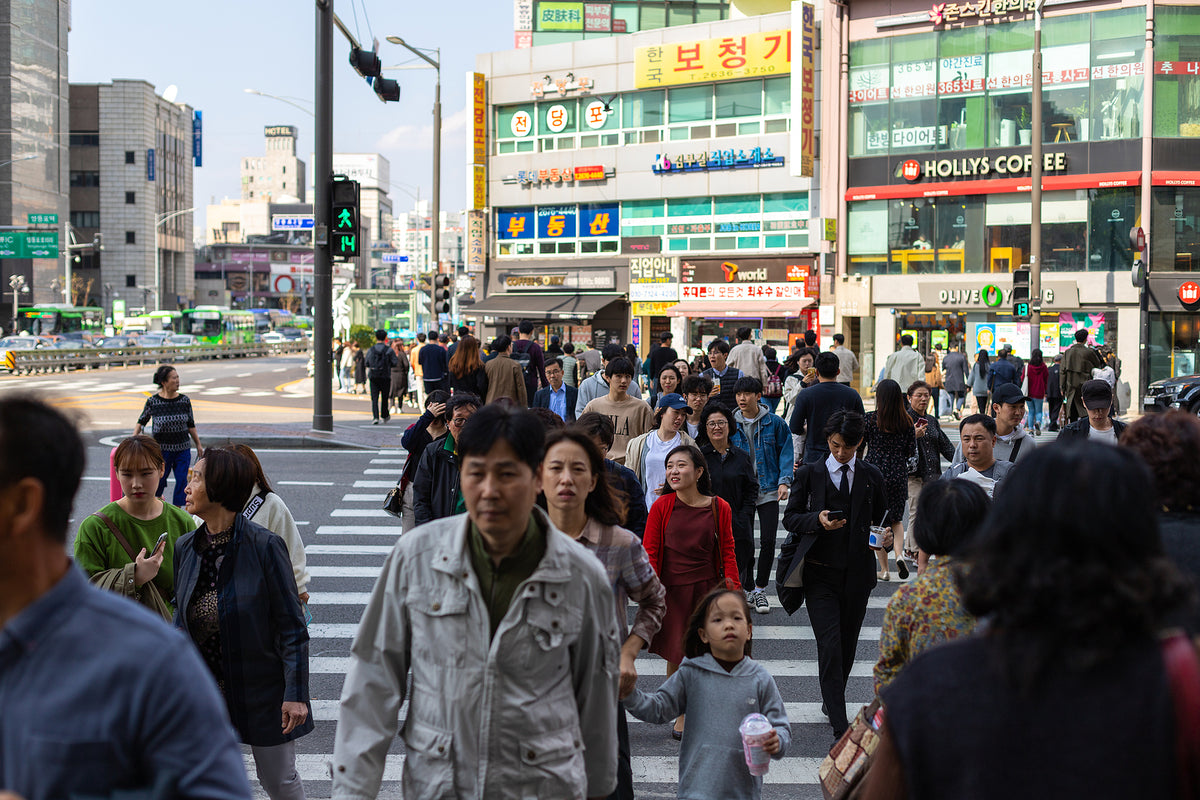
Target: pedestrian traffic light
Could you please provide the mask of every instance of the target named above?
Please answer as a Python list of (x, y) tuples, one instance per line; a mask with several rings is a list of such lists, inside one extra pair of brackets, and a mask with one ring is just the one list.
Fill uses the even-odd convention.
[(331, 185), (331, 253), (333, 258), (347, 260), (359, 256), (359, 184), (341, 175), (334, 175)]
[(438, 313), (450, 313), (451, 309), (451, 276), (447, 275), (438, 275), (435, 280), (436, 301)]
[(1028, 266), (1024, 265), (1012, 270), (1013, 290), (1012, 289), (1013, 317), (1017, 320), (1029, 320), (1031, 312), (1030, 279), (1030, 270)]

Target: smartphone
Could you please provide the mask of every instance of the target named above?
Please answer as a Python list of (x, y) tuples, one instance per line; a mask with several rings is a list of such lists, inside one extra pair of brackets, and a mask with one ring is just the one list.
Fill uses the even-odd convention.
[(837, 510), (833, 510), (828, 512), (827, 516), (830, 521), (837, 521), (846, 519), (846, 515), (844, 511)]
[(153, 549), (152, 547), (151, 554), (157, 551), (163, 546), (168, 536), (168, 532), (163, 532), (157, 540)]

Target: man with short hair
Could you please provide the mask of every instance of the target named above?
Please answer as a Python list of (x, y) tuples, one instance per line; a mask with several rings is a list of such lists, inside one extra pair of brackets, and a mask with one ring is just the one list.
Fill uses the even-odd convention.
[(670, 331), (665, 331), (660, 335), (658, 344), (650, 350), (646, 360), (649, 381), (648, 385), (658, 391), (659, 387), (657, 383), (658, 376), (664, 366), (674, 363), (678, 358), (676, 350), (672, 347), (673, 335)]
[(460, 480), (457, 441), (462, 428), (480, 407), (481, 401), (475, 394), (460, 392), (452, 395), (446, 403), (444, 418), (447, 425), (447, 432), (427, 445), (422, 452), (413, 481), (413, 504), (416, 525), (421, 525), (431, 521), (462, 513), (464, 509), (464, 501), (460, 486)]
[(517, 340), (513, 342), (512, 357), (523, 369), (523, 373), (526, 389), (526, 396), (532, 400), (539, 387), (548, 385), (545, 369), (545, 354), (542, 347), (533, 339), (534, 323), (529, 320), (523, 320), (518, 327), (519, 332)]
[(439, 344), (437, 330), (431, 330), (428, 335), (428, 341), (420, 350), (418, 361), (421, 366), (423, 383), (426, 394), (439, 389), (444, 390), (449, 390), (449, 380), (448, 360), (446, 349)]
[(997, 387), (1006, 384), (1019, 384), (1017, 368), (1010, 357), (1011, 351), (1007, 345), (999, 351), (998, 358), (991, 363), (987, 380), (987, 384), (989, 391), (994, 397)]
[(1087, 411), (1087, 417), (1076, 421), (1064, 427), (1055, 442), (1092, 441), (1115, 445), (1128, 425), (1110, 416), (1113, 395), (1111, 386), (1103, 379), (1093, 379), (1084, 383), (1080, 390), (1080, 396), (1083, 404)]
[(915, 382), (923, 379), (925, 371), (925, 359), (913, 349), (913, 337), (909, 334), (903, 334), (900, 339), (901, 348), (887, 357), (883, 378), (896, 381), (904, 391)]
[(597, 346), (593, 340), (591, 346), (578, 355), (580, 370), (577, 376), (577, 382), (582, 385), (583, 380), (602, 371), (605, 359), (603, 357), (602, 352)]
[(375, 331), (375, 342), (367, 352), (365, 358), (365, 365), (368, 371), (373, 420), (373, 424), (387, 423), (390, 419), (389, 400), (391, 388), (391, 370), (398, 365), (398, 358), (392, 348), (387, 345), (387, 331), (380, 329)]
[[(609, 384), (603, 369), (596, 372), (580, 383), (578, 389), (575, 412), (577, 417), (583, 414), (586, 406), (591, 400), (609, 395)], [(605, 369), (613, 359), (625, 357), (625, 350), (620, 344), (611, 343), (605, 346), (602, 354), (601, 363)], [(631, 383), (627, 391), (630, 396), (637, 398), (641, 397), (640, 390), (636, 382)]]
[(1101, 368), (1105, 365), (1099, 354), (1087, 344), (1090, 333), (1087, 328), (1081, 328), (1075, 331), (1075, 342), (1062, 355), (1060, 378), (1060, 388), (1067, 411), (1066, 419), (1068, 423), (1087, 416), (1087, 411), (1082, 402), (1080, 391), (1084, 383), (1092, 379), (1092, 370)]
[(549, 382), (548, 386), (538, 390), (534, 397), (533, 408), (546, 408), (552, 411), (568, 424), (572, 423), (576, 420), (575, 408), (577, 397), (577, 389), (564, 384), (563, 380), (564, 372), (562, 360), (558, 358), (552, 358), (546, 362), (545, 373)]
[[(1027, 409), (1027, 399), (1016, 385), (1009, 383), (997, 385), (992, 394), (992, 415), (994, 419), (994, 433), (996, 437), (994, 448), (995, 458), (1005, 461), (1014, 462), (1031, 455), (1036, 446), (1036, 441), (1021, 424)], [(955, 451), (952, 463), (958, 463), (964, 460), (961, 444)]]
[(420, 351), (424, 348), (427, 338), (425, 332), (417, 332), (416, 340), (409, 352), (410, 363), (412, 367), (416, 381), (415, 391), (417, 396), (417, 406), (423, 408), (426, 404), (426, 392), (424, 386), (423, 375), (423, 371), (420, 360)]
[(804, 463), (820, 463), (829, 456), (826, 439), (821, 434), (827, 421), (836, 411), (843, 410), (864, 414), (862, 399), (859, 394), (851, 388), (837, 382), (840, 365), (839, 357), (827, 351), (817, 355), (814, 363), (817, 371), (818, 381), (815, 385), (806, 388), (797, 395), (795, 405), (790, 422), (790, 431), (799, 437), (809, 431), (813, 433), (806, 438), (803, 459)]
[(503, 334), (493, 341), (491, 348), (496, 356), (485, 363), (485, 373), (488, 383), (486, 403), (491, 403), (500, 398), (508, 398), (521, 407), (527, 407), (526, 386), (522, 369), (518, 363), (511, 358), (512, 342), (509, 336)]
[[(606, 457), (604, 461), (605, 469), (615, 487), (622, 491), (627, 502), (626, 516), (623, 526), (641, 538), (644, 534), (648, 512), (642, 487), (637, 475), (629, 468)], [(573, 426), (583, 431), (596, 443), (602, 453), (607, 454), (612, 448), (615, 434), (615, 430), (611, 420), (603, 415), (595, 412), (589, 412), (579, 416)]]
[(718, 400), (731, 410), (736, 407), (736, 396), (735, 387), (737, 380), (743, 376), (741, 370), (728, 364), (727, 360), (731, 349), (727, 342), (717, 338), (709, 345), (708, 354), (710, 367), (702, 371), (701, 375), (713, 381), (714, 387), (710, 396)]
[(70, 513), (85, 463), (85, 448), (77, 431), (62, 413), (29, 396), (7, 394), (0, 402), (0, 795), (12, 792), (26, 800), (58, 800), (76, 797), (170, 797), (249, 800), (251, 793), (242, 754), (215, 681), (190, 642), (143, 606), (89, 585), (86, 575), (73, 564), (66, 549)]
[(946, 400), (943, 408), (938, 409), (937, 416), (941, 416), (944, 409), (947, 405), (952, 415), (957, 419), (965, 401), (967, 387), (966, 382), (970, 370), (965, 356), (961, 351), (957, 340), (950, 342), (948, 354), (943, 358), (942, 369)]
[(1048, 406), (1048, 417), (1049, 423), (1047, 430), (1051, 432), (1056, 432), (1060, 430), (1059, 419), (1064, 401), (1061, 384), (1061, 370), (1062, 354), (1055, 356), (1048, 370), (1046, 392), (1046, 399)]
[(996, 421), (988, 415), (976, 413), (965, 418), (960, 423), (960, 448), (965, 459), (951, 465), (942, 475), (942, 479), (962, 479), (971, 481), (982, 487), (990, 498), (996, 487), (1014, 466), (1013, 461), (997, 460), (995, 454), (996, 432)]
[(731, 434), (731, 443), (749, 454), (759, 489), (756, 505), (760, 532), (760, 547), (756, 575), (753, 566), (753, 557), (744, 567), (740, 583), (749, 592), (748, 599), (758, 614), (769, 613), (770, 605), (766, 591), (775, 557), (775, 548), (781, 502), (786, 502), (793, 477), (795, 456), (790, 432), (784, 420), (774, 414), (762, 400), (763, 386), (759, 378), (743, 377), (736, 382), (735, 391), (737, 407), (734, 413), (736, 428)]
[(605, 370), (609, 391), (606, 396), (593, 399), (584, 407), (583, 412), (596, 412), (608, 417), (614, 426), (614, 440), (606, 457), (624, 465), (627, 446), (630, 440), (650, 431), (653, 424), (653, 414), (648, 405), (639, 398), (630, 396), (628, 391), (633, 379), (634, 370), (631, 362), (626, 357), (616, 357), (607, 363)]
[(752, 329), (748, 327), (742, 327), (737, 330), (738, 343), (730, 350), (727, 361), (730, 367), (740, 371), (743, 377), (755, 377), (765, 385), (771, 375), (761, 348), (752, 341)]
[(683, 380), (678, 391), (692, 409), (685, 424), (689, 435), (698, 440), (700, 415), (712, 395), (714, 386), (712, 381), (701, 375), (690, 375)]
[(447, 353), (448, 359), (453, 357), (459, 342), (462, 338), (470, 334), (470, 329), (465, 326), (459, 326), (457, 329), (457, 338), (451, 343), (447, 349)]
[(562, 361), (564, 376), (564, 383), (568, 386), (574, 388), (578, 388), (578, 361), (575, 355), (575, 346), (570, 342), (563, 344), (563, 352)]
[(459, 798), (607, 797), (617, 783), (617, 704), (619, 644), (613, 614), (613, 593), (601, 561), (557, 529), (535, 502), (540, 489), (538, 470), (544, 454), (542, 423), (529, 411), (493, 405), (482, 408), (460, 432), (461, 484), (466, 513), (419, 527), (400, 538), (384, 564), (358, 628), (343, 689), (332, 764), (332, 799), (377, 797), (404, 700), (411, 697), (401, 734), (405, 746), (401, 791), (407, 799), (452, 795)]
[(839, 371), (837, 379), (838, 383), (848, 386), (852, 384), (854, 374), (859, 368), (859, 363), (854, 353), (845, 346), (845, 336), (841, 333), (834, 333), (833, 338), (833, 346), (829, 349), (839, 358)]

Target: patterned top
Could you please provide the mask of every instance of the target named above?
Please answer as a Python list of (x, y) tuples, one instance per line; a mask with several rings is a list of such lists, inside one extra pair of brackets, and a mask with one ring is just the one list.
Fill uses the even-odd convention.
[(963, 608), (954, 578), (953, 559), (943, 556), (931, 562), (924, 573), (914, 581), (900, 586), (893, 595), (885, 612), (880, 639), (880, 658), (874, 669), (876, 695), (895, 678), (903, 666), (925, 650), (947, 640), (971, 634), (977, 621)]
[[(606, 569), (615, 598), (615, 606), (622, 644), (631, 632), (649, 643), (661, 627), (666, 611), (665, 590), (651, 565), (639, 537), (619, 526), (607, 526), (589, 518), (577, 541), (595, 554)], [(634, 619), (632, 631), (628, 630), (627, 606), (629, 597), (639, 604)]]
[(907, 479), (910, 471), (909, 460), (917, 455), (915, 434), (911, 425), (899, 432), (891, 433), (882, 431), (878, 424), (877, 412), (866, 413), (864, 440), (867, 450), (863, 460), (878, 467), (884, 476), (884, 486), (888, 509), (887, 521), (891, 523), (903, 520), (904, 507), (907, 501)]
[(219, 625), (219, 615), (217, 581), (221, 564), (233, 533), (232, 527), (211, 537), (207, 535), (207, 526), (197, 533), (201, 559), (196, 588), (186, 611), (189, 629), (200, 654), (216, 680), (220, 690), (224, 693), (225, 685), (222, 663), (222, 649)]
[(139, 425), (145, 426), (153, 417), (152, 435), (164, 452), (182, 452), (190, 449), (188, 430), (195, 427), (192, 407), (189, 398), (183, 394), (171, 399), (166, 399), (155, 393), (147, 398), (144, 408), (137, 421)]

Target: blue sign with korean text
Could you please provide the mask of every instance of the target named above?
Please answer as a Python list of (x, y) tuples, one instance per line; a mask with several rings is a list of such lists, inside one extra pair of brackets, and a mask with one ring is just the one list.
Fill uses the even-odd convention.
[(202, 167), (202, 112), (195, 109), (193, 119), (193, 158), (195, 167)]
[(272, 215), (272, 230), (280, 231), (293, 230), (311, 230), (314, 226), (314, 219), (313, 215)]
[(748, 154), (745, 150), (715, 150), (710, 152), (686, 153), (671, 156), (667, 154), (657, 154), (651, 170), (656, 174), (733, 169), (784, 167), (784, 157), (774, 155), (771, 148), (754, 147)]
[(155, 181), (155, 149), (150, 147), (147, 151), (147, 180), (151, 182)]
[(537, 214), (538, 220), (538, 239), (572, 239), (576, 237), (577, 210), (575, 206), (544, 206), (538, 208)]
[(615, 203), (602, 205), (594, 204), (580, 205), (579, 237), (583, 238), (604, 237), (619, 237), (619, 205)]
[(531, 239), (535, 238), (535, 224), (534, 211), (529, 209), (498, 212), (496, 231), (500, 240)]
[(405, 263), (409, 261), (409, 256), (396, 253), (383, 253), (380, 260), (384, 263)]

